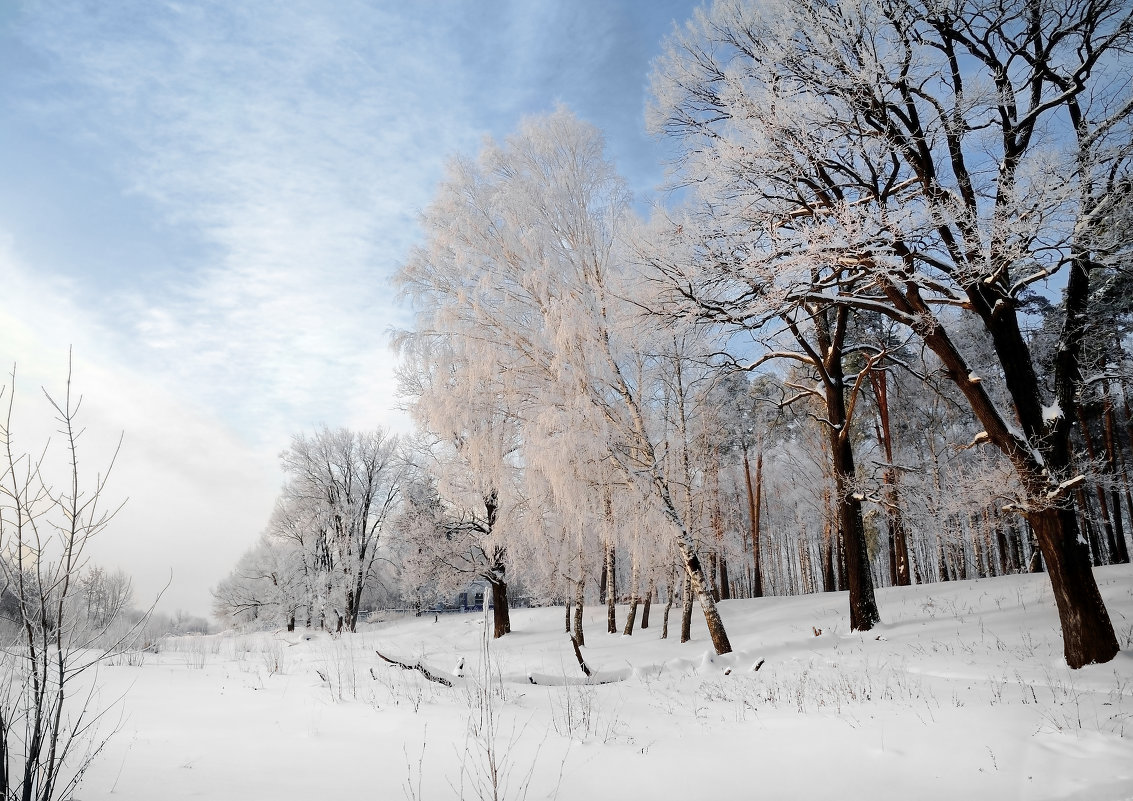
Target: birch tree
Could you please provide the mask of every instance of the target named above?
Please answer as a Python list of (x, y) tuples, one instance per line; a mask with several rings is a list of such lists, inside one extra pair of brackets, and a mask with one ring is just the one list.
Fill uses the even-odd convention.
[[(506, 380), (509, 407), (526, 426), (592, 440), (590, 448), (615, 464), (627, 480), (643, 486), (665, 516), (685, 570), (700, 601), (715, 648), (722, 653), (731, 650), (690, 533), (675, 503), (647, 410), (648, 397), (629, 366), (637, 314), (612, 291), (622, 269), (616, 254), (619, 235), (628, 218), (628, 198), (622, 182), (603, 154), (603, 142), (596, 130), (563, 111), (523, 122), (520, 132), (503, 143), (488, 142), (476, 161), (455, 159), (422, 221), (427, 242), (411, 254), (398, 279), (418, 309), (416, 337), (444, 337), (460, 348), (476, 349)], [(530, 449), (523, 454), (529, 466), (553, 473), (559, 453)]]

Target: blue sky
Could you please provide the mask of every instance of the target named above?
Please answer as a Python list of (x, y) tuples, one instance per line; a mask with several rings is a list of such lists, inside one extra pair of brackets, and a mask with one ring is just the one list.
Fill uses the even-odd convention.
[(85, 393), (90, 461), (104, 459), (119, 431), (126, 436), (113, 487), (130, 502), (94, 557), (133, 574), (141, 601), (173, 577), (161, 606), (207, 612), (208, 590), (259, 535), (281, 480), (275, 459), (292, 434), (322, 423), (360, 428), (405, 425), (396, 408), (387, 331), (406, 322), (388, 280), (417, 236), (416, 213), (428, 203), (449, 154), (475, 152), (485, 135), (504, 136), (527, 114), (549, 111), (560, 101), (605, 131), (610, 153), (643, 203), (663, 177), (663, 147), (644, 133), (643, 112), (649, 67), (674, 23), (689, 18), (696, 3), (675, 0), (433, 1), (216, 2), (43, 0), (0, 4), (0, 364), (17, 366), (17, 428), (29, 443), (50, 429), (34, 388), (62, 386), (68, 345), (74, 348), (76, 382)]

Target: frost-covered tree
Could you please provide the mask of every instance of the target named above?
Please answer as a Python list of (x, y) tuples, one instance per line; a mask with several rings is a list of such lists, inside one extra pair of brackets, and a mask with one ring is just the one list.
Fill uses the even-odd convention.
[(281, 464), (287, 480), (259, 544), (242, 557), (232, 574), (213, 589), (214, 609), (218, 616), (245, 621), (260, 620), (295, 628), (297, 614), (304, 614), (306, 624), (355, 632), (363, 598), (375, 578), (379, 549), (400, 495), (405, 467), (397, 438), (380, 429), (364, 433), (323, 427), (311, 435), (295, 435), (289, 448), (281, 454)]
[(307, 544), (313, 551), (313, 563), (327, 574), (325, 579), (329, 592), (328, 601), (337, 614), (337, 628), (355, 631), (360, 603), (368, 582), (373, 578), (379, 543), (399, 495), (405, 466), (398, 447), (398, 439), (381, 429), (363, 433), (347, 430), (322, 428), (313, 435), (294, 435), (290, 448), (281, 455), (281, 462), (288, 479), (284, 494), (306, 512), (306, 521), (315, 538)]
[[(1082, 377), (1080, 366), (1084, 325), (1090, 314), (1090, 285), (1121, 262), (1129, 248), (1123, 199), (1130, 180), (1132, 89), (1127, 76), (1133, 12), (1124, 0), (1093, 0), (1075, 4), (980, 1), (856, 0), (761, 3), (720, 0), (674, 35), (654, 74), (653, 127), (676, 138), (682, 150), (681, 177), (698, 193), (698, 212), (680, 223), (691, 251), (670, 265), (668, 279), (683, 308), (743, 328), (773, 311), (824, 302), (879, 312), (912, 330), (936, 356), (983, 428), (978, 439), (992, 443), (1011, 463), (1026, 496), (1010, 509), (1027, 519), (1042, 549), (1061, 619), (1067, 663), (1074, 667), (1111, 660), (1119, 648), (1076, 521), (1070, 435)], [(1022, 293), (1056, 273), (1064, 276), (1067, 288), (1050, 396), (1046, 396), (1020, 322)], [(988, 386), (1000, 377), (977, 373), (956, 336), (956, 320), (975, 317), (993, 351), (1009, 404), (1000, 403)]]
[(297, 611), (310, 606), (300, 550), (289, 544), (274, 537), (270, 526), (254, 547), (241, 557), (231, 573), (219, 582), (212, 592), (214, 616), (227, 621), (243, 624), (286, 625), (289, 631), (295, 628)]
[(81, 574), (78, 581), (77, 610), (86, 620), (86, 625), (93, 630), (103, 630), (130, 608), (133, 598), (133, 587), (131, 578), (121, 569), (111, 571), (94, 564)]
[[(412, 253), (398, 279), (417, 307), (417, 327), (407, 338), (440, 340), (457, 355), (454, 365), (488, 365), (501, 402), (530, 438), (545, 445), (523, 451), (524, 466), (551, 475), (569, 463), (614, 464), (625, 481), (638, 485), (664, 515), (684, 568), (703, 609), (715, 648), (722, 653), (731, 650), (691, 534), (678, 509), (649, 413), (651, 387), (638, 384), (634, 364), (642, 331), (637, 309), (614, 290), (625, 274), (616, 253), (620, 233), (629, 216), (625, 187), (603, 154), (603, 142), (597, 131), (562, 110), (545, 117), (525, 121), (519, 133), (502, 143), (488, 142), (476, 161), (456, 159), (423, 217), (426, 243)], [(558, 436), (579, 447), (545, 448)]]
[(471, 581), (484, 579), (492, 590), (493, 636), (499, 638), (511, 632), (510, 601), (508, 592), (509, 524), (514, 524), (516, 512), (513, 493), (505, 489), (501, 498), (500, 484), (471, 469), (457, 449), (438, 443), (430, 447), (419, 447), (414, 455), (415, 471), (405, 494), (405, 502), (397, 518), (397, 528), (404, 550), (404, 574), (413, 594), (421, 594), (424, 587), (431, 587), (433, 597), (453, 594)]

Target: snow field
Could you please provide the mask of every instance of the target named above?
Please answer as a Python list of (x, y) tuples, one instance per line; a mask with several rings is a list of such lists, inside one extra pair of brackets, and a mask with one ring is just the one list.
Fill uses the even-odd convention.
[[(355, 636), (260, 631), (162, 640), (157, 653), (125, 654), (102, 667), (100, 702), (122, 697), (105, 720), (118, 728), (80, 788), (79, 799), (313, 799), (348, 793), (358, 798), (469, 799), (499, 798), (650, 799), (725, 797), (884, 799), (911, 798), (1133, 799), (1133, 567), (1099, 568), (1097, 576), (1124, 650), (1111, 662), (1070, 672), (1061, 659), (1061, 639), (1046, 576), (1017, 576), (877, 591), (884, 624), (864, 634), (848, 632), (845, 593), (723, 602), (720, 607), (736, 652), (713, 655), (702, 620), (694, 616), (693, 641), (679, 644), (679, 609), (672, 610), (669, 640), (659, 640), (662, 608), (653, 606), (650, 628), (626, 637), (605, 633), (605, 608), (587, 608), (585, 658), (603, 684), (585, 683), (564, 633), (562, 607), (512, 610), (513, 634), (484, 646), (481, 614), (411, 617), (370, 624)], [(374, 651), (453, 679), (451, 689), (382, 661)]]

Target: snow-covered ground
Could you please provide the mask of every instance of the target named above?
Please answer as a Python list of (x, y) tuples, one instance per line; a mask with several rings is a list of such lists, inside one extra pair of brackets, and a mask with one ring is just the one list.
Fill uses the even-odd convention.
[[(1047, 577), (1025, 576), (879, 590), (883, 626), (863, 635), (848, 632), (845, 593), (726, 602), (720, 605), (736, 653), (714, 657), (701, 618), (694, 618), (693, 641), (680, 645), (675, 609), (668, 640), (659, 640), (661, 610), (654, 606), (650, 628), (628, 637), (605, 634), (605, 608), (587, 608), (585, 658), (607, 684), (585, 684), (563, 628), (563, 608), (513, 610), (513, 634), (489, 644), (485, 664), (481, 615), (432, 616), (379, 623), (352, 637), (273, 632), (166, 640), (159, 654), (119, 658), (100, 671), (103, 704), (125, 694), (108, 721), (118, 729), (85, 778), (78, 799), (102, 799), (422, 799), (490, 798), (493, 765), (503, 798), (586, 800), (739, 798), (942, 799), (1133, 799), (1133, 567), (1102, 568), (1096, 572), (1124, 651), (1110, 664), (1067, 670)], [(374, 651), (451, 676), (463, 658), (464, 674), (451, 689), (383, 662)]]

